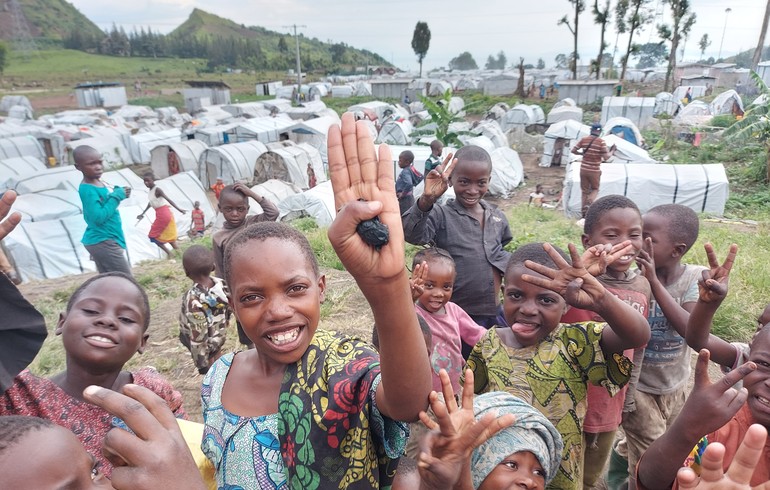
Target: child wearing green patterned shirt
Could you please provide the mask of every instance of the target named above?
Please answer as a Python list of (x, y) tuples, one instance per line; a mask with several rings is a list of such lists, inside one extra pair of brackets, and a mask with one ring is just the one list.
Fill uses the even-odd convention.
[[(561, 433), (564, 443), (560, 468), (547, 488), (570, 489), (582, 488), (582, 421), (586, 411), (586, 392), (589, 383), (603, 386), (613, 395), (628, 382), (632, 363), (621, 354), (626, 349), (645, 345), (650, 336), (646, 320), (632, 308), (607, 291), (592, 274), (597, 267), (601, 268), (629, 251), (630, 241), (610, 249), (609, 245), (593, 247), (579, 257), (574, 245), (570, 245), (571, 265), (562, 251), (548, 244), (535, 243), (522, 246), (513, 253), (506, 270), (503, 289), (505, 320), (510, 327), (491, 328), (474, 348), (468, 360), (468, 366), (474, 373), (474, 390), (476, 394), (494, 391), (506, 391), (522, 399), (542, 412)], [(561, 324), (560, 320), (569, 305), (593, 311), (605, 319), (606, 323)]]

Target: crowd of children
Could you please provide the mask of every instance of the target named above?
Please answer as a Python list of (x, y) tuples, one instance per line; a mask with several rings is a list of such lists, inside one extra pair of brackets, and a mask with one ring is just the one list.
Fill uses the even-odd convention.
[[(277, 206), (242, 184), (215, 186), (224, 228), (212, 234), (212, 249), (194, 244), (183, 253), (182, 268), (193, 284), (183, 297), (178, 332), (200, 374), (203, 420), (190, 454), (181, 395), (152, 368), (124, 370), (125, 364), (147, 347), (150, 309), (146, 292), (128, 273), (102, 271), (75, 289), (54, 330), (62, 338), (67, 368), (48, 379), (23, 371), (0, 377), (0, 470), (9, 488), (257, 488), (569, 489), (592, 488), (604, 474), (609, 455), (628, 462), (613, 470), (625, 476), (627, 488), (748, 488), (770, 481), (765, 440), (770, 421), (770, 338), (770, 304), (750, 344), (728, 343), (710, 333), (713, 316), (725, 298), (738, 247), (731, 247), (723, 263), (707, 244), (708, 268), (681, 262), (698, 237), (698, 215), (680, 204), (657, 206), (643, 214), (632, 201), (619, 195), (599, 198), (586, 209), (581, 252), (571, 243), (566, 252), (549, 243), (532, 243), (505, 250), (512, 237), (506, 216), (483, 198), (492, 176), (490, 155), (480, 147), (467, 146), (441, 160), (442, 145), (433, 145), (421, 198), (409, 201), (417, 174), (409, 151), (399, 155), (400, 176), (394, 180), (389, 149), (383, 144), (376, 154), (366, 125), (347, 113), (329, 133), (330, 174), (338, 213), (327, 234), (340, 260), (356, 282), (375, 316), (373, 344), (318, 328), (327, 284), (308, 240), (299, 230), (277, 222)], [(112, 219), (126, 192), (104, 188), (98, 156), (86, 148), (75, 156), (84, 178), (80, 193), (101, 222)], [(40, 345), (40, 321), (9, 281), (0, 282), (13, 306), (2, 306), (29, 342)], [(358, 224), (375, 217), (388, 227), (389, 243), (372, 248), (358, 235)], [(232, 315), (246, 350), (225, 353), (224, 345)], [(12, 354), (0, 348), (2, 367), (30, 361), (24, 348)], [(700, 350), (692, 393), (686, 396), (691, 348)], [(411, 279), (404, 266), (406, 241), (425, 246), (414, 255)], [(725, 368), (723, 382), (712, 383), (706, 370), (709, 358)], [(116, 262), (117, 250), (96, 246), (97, 263)], [(15, 194), (0, 199), (0, 221), (8, 215)], [(0, 239), (18, 223), (17, 215), (0, 222)], [(249, 198), (260, 204), (263, 213), (249, 216)], [(450, 184), (457, 198), (439, 203)], [(194, 235), (205, 231), (193, 220)]]

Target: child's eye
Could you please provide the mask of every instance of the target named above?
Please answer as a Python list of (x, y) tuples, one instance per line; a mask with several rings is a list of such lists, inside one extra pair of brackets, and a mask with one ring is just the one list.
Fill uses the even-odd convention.
[(502, 464), (513, 470), (518, 470), (518, 466), (516, 462), (514, 461), (504, 461)]
[(258, 295), (254, 294), (246, 294), (241, 297), (240, 300), (241, 303), (247, 303), (254, 302), (258, 300)]
[(516, 291), (510, 291), (507, 296), (513, 299), (519, 299), (522, 297), (521, 293), (520, 293)]
[(548, 297), (543, 297), (539, 300), (543, 303), (547, 305), (550, 305), (556, 303), (556, 301), (554, 298)]
[(534, 473), (538, 476), (542, 477), (544, 479), (546, 478), (546, 474), (544, 469), (540, 468), (536, 468), (534, 471)]
[(138, 322), (132, 318), (126, 317), (121, 317), (119, 318), (123, 323), (134, 324)]
[(303, 285), (295, 285), (291, 287), (290, 286), (289, 292), (292, 293), (298, 293), (303, 291), (307, 289), (307, 287)]
[(86, 308), (82, 308), (81, 311), (86, 314), (91, 315), (99, 314), (98, 313), (98, 311)]

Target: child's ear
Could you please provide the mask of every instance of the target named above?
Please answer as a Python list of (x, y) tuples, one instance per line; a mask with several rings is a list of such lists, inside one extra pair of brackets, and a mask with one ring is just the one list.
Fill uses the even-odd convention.
[(325, 290), (326, 284), (325, 279), (325, 275), (321, 275), (318, 280), (319, 296), (319, 302), (323, 304), (325, 297)]
[(589, 235), (585, 233), (581, 235), (581, 241), (584, 248), (584, 249), (588, 249), (592, 246)]
[(149, 338), (149, 333), (145, 333), (142, 337), (142, 339), (139, 348), (137, 349), (137, 353), (141, 354), (145, 351), (146, 344)]
[(55, 335), (61, 335), (63, 327), (63, 325), (66, 319), (66, 313), (60, 313), (55, 330)]
[(687, 248), (686, 244), (682, 243), (676, 243), (672, 252), (672, 257), (682, 257), (686, 252)]

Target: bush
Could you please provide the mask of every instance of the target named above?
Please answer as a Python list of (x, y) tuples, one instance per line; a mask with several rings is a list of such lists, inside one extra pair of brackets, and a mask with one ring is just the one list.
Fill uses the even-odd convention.
[(714, 116), (711, 120), (709, 124), (715, 127), (726, 128), (732, 125), (736, 120), (734, 116), (730, 114), (726, 114), (724, 115), (720, 115)]

